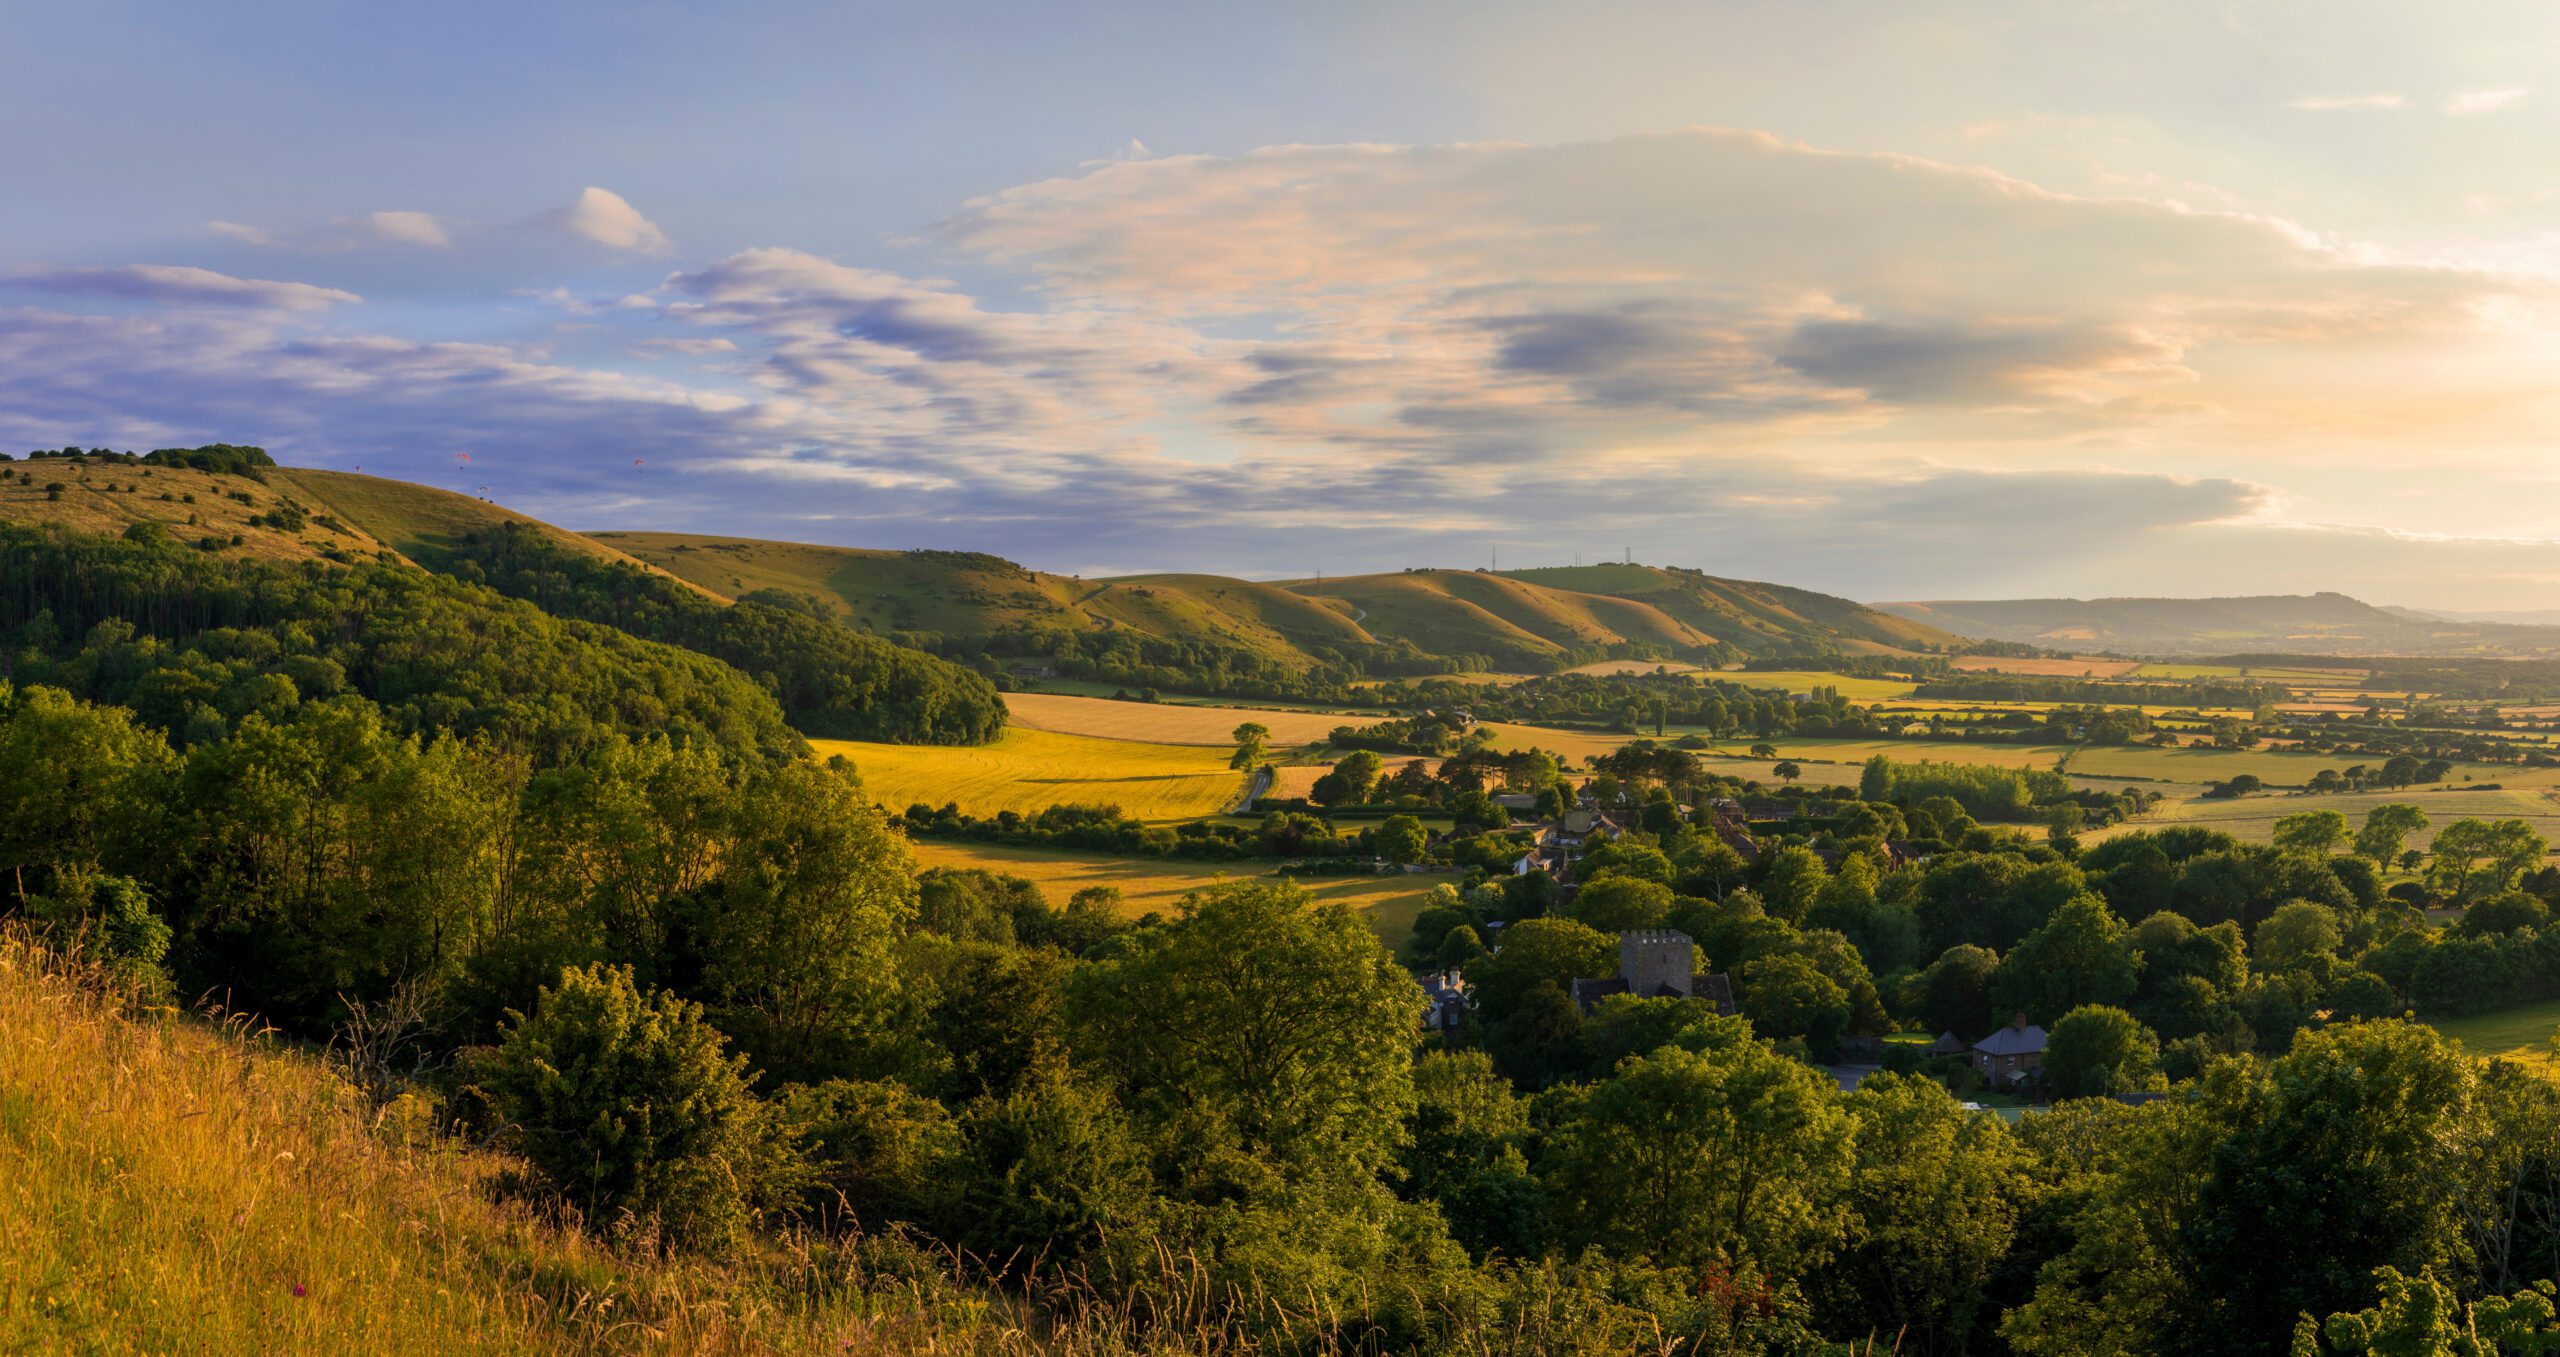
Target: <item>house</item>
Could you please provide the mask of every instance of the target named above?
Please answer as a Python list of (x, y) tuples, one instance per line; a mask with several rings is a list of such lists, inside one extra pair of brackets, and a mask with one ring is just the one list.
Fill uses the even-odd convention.
[(1537, 796), (1529, 793), (1506, 793), (1497, 793), (1491, 798), (1494, 804), (1509, 812), (1520, 812), (1535, 811)]
[(1011, 672), (1016, 679), (1027, 680), (1042, 680), (1054, 678), (1057, 674), (1053, 666), (1046, 664), (1019, 664), (1012, 667)]
[(1420, 981), (1428, 1002), (1423, 1018), (1425, 1029), (1453, 1037), (1463, 1031), (1469, 1004), (1469, 988), (1460, 971), (1452, 969), (1421, 976)]
[(1570, 993), (1576, 1005), (1587, 1011), (1612, 994), (1631, 994), (1641, 997), (1697, 998), (1712, 1002), (1720, 1014), (1731, 1015), (1736, 1011), (1729, 974), (1701, 973), (1696, 970), (1694, 941), (1686, 934), (1674, 929), (1643, 929), (1620, 933), (1620, 973), (1612, 977), (1573, 980)]
[(1954, 1031), (1950, 1030), (1942, 1033), (1925, 1048), (1924, 1054), (1931, 1057), (1950, 1056), (1965, 1056), (1970, 1049), (1969, 1045), (1956, 1035)]
[(2021, 1013), (2010, 1024), (1974, 1044), (1972, 1051), (1975, 1066), (1988, 1080), (2013, 1084), (2021, 1082), (2032, 1072), (2040, 1068), (2046, 1045), (2046, 1033), (2042, 1027), (2029, 1024)]

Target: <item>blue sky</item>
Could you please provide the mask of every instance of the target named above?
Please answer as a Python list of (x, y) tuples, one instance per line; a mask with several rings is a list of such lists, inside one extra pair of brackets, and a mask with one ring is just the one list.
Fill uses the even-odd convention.
[(2477, 609), (2560, 606), (2552, 280), (2560, 268), (2560, 14), (2535, 4), (1910, 4), (234, 6), (106, 3), (0, 13), (0, 446), (261, 441), (286, 458), (472, 489), (570, 526), (687, 529), (866, 545), (976, 547), (1064, 571), (1213, 570), (1261, 576), (1616, 554), (1876, 598), (2341, 589), (2384, 602)]

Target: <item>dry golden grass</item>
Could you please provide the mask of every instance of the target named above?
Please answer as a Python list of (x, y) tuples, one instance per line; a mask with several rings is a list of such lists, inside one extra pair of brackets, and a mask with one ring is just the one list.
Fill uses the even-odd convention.
[(316, 1060), (279, 1048), (236, 1023), (219, 1028), (170, 1015), (131, 1021), (33, 945), (0, 937), (0, 1350), (118, 1352), (746, 1352), (834, 1345), (850, 1318), (791, 1309), (705, 1264), (630, 1264), (526, 1207), (502, 1205), (490, 1189), (511, 1161), (420, 1134), (404, 1145), (368, 1112), (365, 1100)]
[[(911, 843), (918, 867), (980, 868), (1033, 881), (1054, 904), (1063, 905), (1075, 892), (1091, 887), (1111, 887), (1122, 891), (1124, 911), (1132, 917), (1151, 911), (1169, 912), (1183, 896), (1220, 882), (1267, 876), (1267, 862), (1208, 863), (1166, 859), (1132, 859), (921, 837)], [(1344, 904), (1363, 916), (1389, 945), (1400, 944), (1409, 934), (1426, 896), (1435, 885), (1456, 879), (1446, 873), (1378, 876), (1310, 876), (1298, 881), (1316, 901)]]
[(1245, 722), (1257, 722), (1271, 730), (1271, 743), (1282, 746), (1322, 742), (1339, 726), (1372, 724), (1385, 718), (1381, 714), (1351, 715), (1306, 711), (1133, 702), (1053, 693), (1006, 693), (1005, 702), (1015, 724), (1045, 731), (1123, 741), (1232, 748), (1234, 728)]

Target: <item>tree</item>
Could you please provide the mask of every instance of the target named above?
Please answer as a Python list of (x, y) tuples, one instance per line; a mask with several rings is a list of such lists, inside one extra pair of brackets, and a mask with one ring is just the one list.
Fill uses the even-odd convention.
[(1772, 775), (1790, 783), (1802, 777), (1802, 768), (1792, 761), (1780, 761), (1771, 768)]
[(1748, 751), (1749, 757), (1756, 759), (1775, 759), (1777, 755), (1776, 747), (1762, 743), (1751, 745)]
[(1828, 1076), (1746, 1040), (1699, 1052), (1670, 1046), (1630, 1060), (1575, 1103), (1560, 1129), (1548, 1174), (1577, 1239), (1685, 1271), (1716, 1262), (1751, 1265), (1781, 1277), (1820, 1261), (1840, 1239), (1846, 1218), (1837, 1198), (1850, 1164), (1851, 1125)]
[(1659, 927), (1668, 914), (1674, 898), (1670, 887), (1655, 882), (1609, 874), (1584, 883), (1566, 908), (1570, 916), (1604, 933)]
[(2122, 1004), (2136, 991), (2138, 960), (2124, 926), (2097, 896), (2083, 894), (2062, 905), (2045, 924), (2020, 942), (2000, 964), (1992, 995), (1996, 1009), (2026, 1013), (2032, 1021), (2048, 1023), (2069, 1010), (2085, 1004)]
[(2428, 888), (2441, 899), (2462, 905), (2509, 889), (2519, 874), (2541, 861), (2549, 847), (2528, 821), (2516, 818), (2490, 822), (2467, 817), (2444, 828), (2433, 841)]
[(722, 1036), (702, 1020), (700, 1007), (660, 990), (640, 991), (626, 966), (563, 970), (557, 985), (541, 989), (531, 1016), (511, 1014), (495, 1051), (478, 1069), (472, 1085), (491, 1110), (503, 1136), (594, 1222), (608, 1223), (624, 1212), (683, 1242), (719, 1243), (744, 1223), (746, 1204), (770, 1163), (761, 1109), (746, 1089), (744, 1058), (724, 1055)]
[(1419, 862), (1428, 850), (1428, 834), (1420, 820), (1413, 815), (1389, 815), (1372, 833), (1372, 848), (1375, 855), (1388, 862), (1401, 865)]
[(2209, 1174), (2179, 1226), (2183, 1269), (2206, 1282), (2211, 1301), (2186, 1313), (2182, 1332), (2166, 1336), (2169, 1350), (2205, 1353), (2258, 1353), (2281, 1349), (2300, 1314), (2333, 1314), (2368, 1294), (2376, 1268), (2448, 1272), (2467, 1263), (2462, 1223), (2446, 1185), (2457, 1180), (2466, 1127), (2473, 1126), (2478, 1077), (2473, 1065), (2433, 1030), (2413, 1023), (2354, 1023), (2304, 1033), (2262, 1081), (2232, 1094), (2231, 1129), (2211, 1154)]
[(2297, 969), (2317, 958), (2333, 957), (2344, 938), (2336, 911), (2324, 906), (2299, 899), (2278, 907), (2269, 917), (2258, 925), (2254, 940), (2257, 961), (2262, 970), (2276, 972)]
[(1411, 1104), (1409, 1047), (1425, 1004), (1420, 988), (1394, 962), (1364, 921), (1341, 906), (1318, 906), (1296, 885), (1241, 882), (1214, 887), (1187, 898), (1179, 919), (1126, 936), (1119, 955), (1079, 967), (1068, 983), (1068, 1009), (1075, 1048), (1115, 1075), (1141, 1113), (1167, 1125), (1195, 1118), (1255, 1156), (1277, 1163), (1373, 1170), (1385, 1160), (1395, 1127)]
[(1738, 1007), (1761, 1035), (1772, 1038), (1801, 1037), (1817, 1060), (1832, 1056), (1852, 1017), (1848, 992), (1818, 969), (1810, 959), (1800, 953), (1783, 953), (1754, 960), (1743, 967), (1739, 979)]
[(1267, 726), (1251, 721), (1238, 724), (1231, 733), (1237, 747), (1230, 758), (1230, 767), (1240, 769), (1252, 767), (1262, 761), (1265, 753), (1265, 745), (1271, 733)]
[(1501, 950), (1469, 967), (1467, 977), (1474, 986), (1477, 1007), (1497, 1022), (1505, 1018), (1537, 985), (1546, 984), (1567, 992), (1575, 979), (1598, 978), (1616, 973), (1619, 952), (1615, 939), (1575, 920), (1551, 917), (1525, 919), (1504, 930)]
[(2273, 827), (2273, 843), (2282, 851), (2326, 855), (2346, 836), (2348, 831), (2346, 817), (2340, 811), (2324, 809), (2304, 812), (2279, 818)]
[(1789, 844), (1779, 849), (1769, 858), (1757, 888), (1770, 914), (1791, 923), (1800, 922), (1816, 901), (1830, 876), (1818, 853), (1800, 844)]
[(149, 782), (168, 771), (174, 759), (163, 736), (135, 725), (131, 712), (82, 702), (61, 689), (39, 686), (16, 688), (0, 680), (0, 874), (0, 889), (18, 901), (47, 888), (50, 872), (97, 863), (122, 842), (139, 837), (155, 805)]
[(1904, 983), (1903, 1004), (1932, 1034), (1950, 1032), (1966, 1042), (1978, 1039), (2000, 1024), (1992, 1008), (1991, 989), (2000, 964), (1998, 956), (1987, 948), (1967, 944), (1950, 948), (1931, 964)]
[(2042, 1069), (2055, 1094), (2064, 1097), (2100, 1096), (2144, 1088), (2157, 1064), (2159, 1048), (2157, 1037), (2123, 1009), (2093, 1004), (2075, 1008), (2056, 1021), (2049, 1033)]
[(2378, 869), (2388, 869), (2400, 855), (2407, 835), (2428, 827), (2428, 817), (2417, 806), (2404, 803), (2389, 803), (2375, 807), (2367, 813), (2363, 827), (2356, 834), (2353, 845), (2355, 853), (2372, 861)]
[(1844, 1101), (1856, 1125), (1854, 1162), (1845, 1183), (1850, 1220), (1843, 1249), (1810, 1281), (1827, 1332), (1853, 1344), (1875, 1334), (1898, 1334), (1900, 1351), (1917, 1355), (1965, 1352), (1974, 1328), (1993, 1306), (1987, 1289), (2009, 1257), (2030, 1161), (2000, 1118), (1968, 1113), (1933, 1079), (1870, 1073)]
[(916, 911), (917, 889), (904, 840), (848, 778), (806, 762), (786, 765), (750, 788), (741, 809), (739, 832), (696, 928), (706, 993), (715, 999), (720, 1020), (757, 1064), (780, 1080), (812, 1082), (845, 1074), (883, 1024), (897, 993), (888, 951), (899, 929)]

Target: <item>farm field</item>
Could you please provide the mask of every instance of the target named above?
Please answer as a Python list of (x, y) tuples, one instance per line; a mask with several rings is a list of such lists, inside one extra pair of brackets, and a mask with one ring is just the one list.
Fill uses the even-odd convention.
[(2369, 671), (2357, 669), (2268, 666), (2233, 666), (2171, 662), (2143, 664), (2131, 671), (2131, 676), (2140, 679), (2234, 678), (2244, 677), (2282, 683), (2303, 683), (2335, 686), (2344, 679), (2364, 677)]
[(1962, 656), (1950, 661), (1952, 669), (1969, 672), (1989, 672), (2024, 676), (2114, 678), (2146, 668), (2137, 661), (2074, 657), (2062, 658), (2014, 658), (1990, 656)]
[[(2301, 786), (2322, 768), (2342, 769), (2358, 764), (2380, 764), (2379, 758), (2338, 754), (2308, 754), (2277, 750), (2244, 750), (2121, 746), (2087, 748), (2072, 761), (2072, 772), (2190, 782), (2222, 781), (2245, 772), (2278, 786)], [(2447, 781), (2497, 782), (2507, 786), (2546, 786), (2560, 780), (2560, 770), (2473, 763), (2455, 763)]]
[(1057, 733), (1143, 743), (1233, 747), (1232, 732), (1237, 725), (1251, 720), (1269, 727), (1276, 746), (1323, 742), (1337, 726), (1370, 724), (1386, 718), (1380, 712), (1356, 715), (1268, 708), (1218, 707), (1122, 701), (1104, 698), (1033, 692), (1005, 694), (1005, 701), (1016, 725)]
[(1848, 701), (1863, 704), (1911, 697), (1915, 686), (1907, 680), (1859, 678), (1824, 671), (1724, 670), (1709, 675), (1714, 679), (1747, 687), (1769, 689), (1790, 693), (1805, 693), (1816, 687), (1834, 687)]
[(1015, 727), (992, 744), (980, 746), (895, 745), (825, 739), (809, 741), (820, 758), (840, 753), (855, 763), (868, 797), (896, 811), (919, 802), (937, 806), (955, 802), (966, 812), (984, 817), (1008, 810), (1029, 814), (1059, 804), (1110, 804), (1142, 822), (1181, 820), (1215, 814), (1242, 794), (1245, 775), (1227, 767), (1224, 753), (1201, 747), (1100, 739)]
[(2556, 1059), (2550, 1047), (2556, 1032), (2560, 1032), (2560, 999), (2475, 1015), (2430, 1020), (2429, 1024), (2446, 1036), (2460, 1040), (2468, 1053), (2477, 1056), (2506, 1056), (2534, 1069), (2547, 1078), (2560, 1078), (2560, 1059)]
[(2197, 824), (2226, 832), (2247, 843), (2271, 842), (2274, 822), (2286, 816), (2320, 810), (2335, 810), (2345, 815), (2353, 829), (2376, 806), (2392, 803), (2417, 805), (2429, 816), (2430, 828), (2411, 834), (2410, 846), (2426, 850), (2439, 829), (2461, 818), (2526, 819), (2546, 838), (2560, 843), (2560, 802), (2537, 792), (2518, 790), (2482, 791), (2423, 790), (2413, 789), (2310, 795), (2261, 796), (2210, 800), (2199, 797), (2163, 802), (2146, 815), (2084, 837), (2092, 843), (2119, 833)]
[[(1079, 890), (1099, 886), (1120, 889), (1126, 913), (1132, 917), (1151, 911), (1170, 913), (1183, 895), (1220, 882), (1268, 877), (1262, 862), (1214, 863), (1090, 856), (1039, 849), (938, 839), (919, 839), (911, 842), (918, 867), (978, 868), (1031, 880), (1055, 906), (1062, 906)], [(1302, 878), (1299, 883), (1318, 901), (1344, 904), (1363, 916), (1391, 947), (1405, 941), (1431, 887), (1455, 879), (1447, 874)]]

